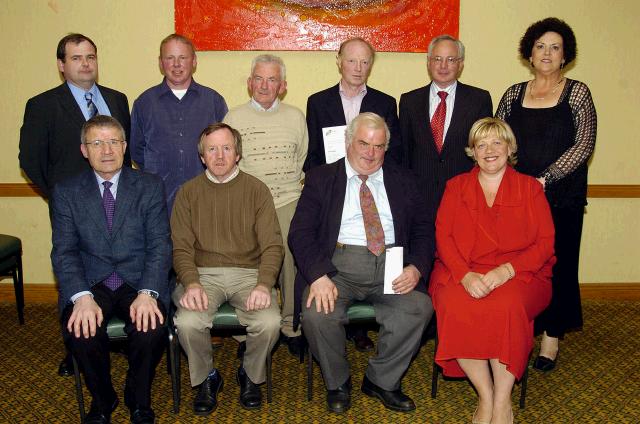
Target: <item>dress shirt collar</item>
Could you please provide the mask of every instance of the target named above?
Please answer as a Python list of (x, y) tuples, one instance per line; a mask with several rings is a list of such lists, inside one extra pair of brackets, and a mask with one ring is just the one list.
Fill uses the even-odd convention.
[(214, 183), (219, 184), (227, 183), (234, 179), (234, 178), (238, 176), (239, 172), (239, 167), (236, 165), (233, 171), (226, 179), (222, 180), (218, 179), (215, 175), (211, 174), (207, 168), (205, 171), (205, 173), (208, 179)]
[[(159, 90), (158, 97), (163, 96), (169, 94), (177, 99), (173, 91), (168, 85), (165, 77), (161, 84), (161, 89)], [(192, 76), (191, 82), (188, 87), (185, 96), (186, 96), (191, 92), (198, 92), (200, 85), (196, 83)]]
[(275, 112), (278, 110), (279, 106), (280, 103), (279, 98), (276, 98), (272, 105), (267, 109), (266, 109), (261, 105), (253, 98), (251, 98), (250, 103), (251, 107), (255, 110), (261, 112)]
[(340, 80), (339, 85), (339, 92), (341, 96), (347, 99), (352, 99), (357, 97), (364, 98), (364, 97), (367, 93), (367, 87), (364, 83), (361, 89), (356, 95), (351, 97), (352, 96), (347, 95), (347, 93), (345, 89), (344, 91), (342, 84), (343, 80)]
[[(115, 200), (117, 196), (117, 190), (120, 176), (122, 172), (121, 168), (109, 181), (113, 184), (110, 189)], [(104, 188), (103, 182), (108, 180), (103, 179), (94, 169), (94, 173), (96, 177), (100, 191), (102, 197)]]
[[(358, 177), (359, 174), (352, 168), (347, 157), (345, 157), (345, 166), (347, 178), (347, 181), (354, 177)], [(381, 166), (378, 170), (368, 176), (368, 180), (379, 182), (383, 182), (383, 169)]]
[(445, 88), (440, 88), (433, 80), (430, 86), (430, 96), (433, 98), (438, 98), (438, 92), (443, 91), (447, 92), (448, 96), (449, 97), (454, 96), (456, 91), (457, 85), (457, 80)]

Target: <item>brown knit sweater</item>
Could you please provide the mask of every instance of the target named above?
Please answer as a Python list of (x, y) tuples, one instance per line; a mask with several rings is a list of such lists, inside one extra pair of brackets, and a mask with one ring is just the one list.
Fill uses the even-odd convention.
[(199, 275), (197, 267), (233, 267), (258, 269), (258, 283), (270, 289), (275, 285), (283, 257), (283, 243), (272, 197), (267, 186), (256, 178), (241, 171), (234, 179), (226, 183), (216, 184), (209, 180), (204, 173), (186, 182), (178, 192), (171, 217), (171, 224), (173, 247), (173, 264), (179, 281), (186, 285), (199, 282)]

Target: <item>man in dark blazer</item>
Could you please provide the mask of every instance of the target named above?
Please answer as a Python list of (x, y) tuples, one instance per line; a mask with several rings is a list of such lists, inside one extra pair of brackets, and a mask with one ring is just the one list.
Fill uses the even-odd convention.
[[(98, 74), (97, 47), (92, 40), (81, 34), (69, 34), (60, 40), (57, 47), (57, 66), (65, 82), (59, 86), (29, 99), (26, 104), (23, 124), (20, 131), (19, 154), (20, 166), (29, 179), (35, 184), (44, 198), (48, 199), (55, 183), (91, 168), (78, 148), (81, 129), (84, 123), (95, 113), (114, 116), (124, 127), (127, 141), (130, 129), (130, 118), (127, 99), (125, 95), (117, 91), (95, 84)], [(58, 375), (69, 376), (73, 374), (71, 359), (69, 355), (59, 363)], [(131, 161), (127, 150), (124, 159), (124, 164), (130, 167)], [(92, 106), (85, 97), (89, 92)]]
[[(426, 86), (403, 94), (400, 100), (400, 126), (402, 134), (403, 166), (412, 170), (422, 181), (421, 187), (427, 198), (429, 214), (435, 215), (448, 179), (471, 169), (474, 164), (463, 150), (467, 145), (469, 131), (473, 123), (479, 119), (492, 116), (492, 101), (488, 91), (473, 87), (456, 81), (464, 67), (464, 45), (458, 40), (448, 35), (440, 35), (431, 41), (428, 51), (428, 69), (432, 82)], [(441, 100), (438, 92), (445, 92), (446, 115), (440, 147), (437, 146), (431, 123)]]
[[(351, 378), (345, 352), (346, 309), (355, 300), (364, 300), (372, 303), (376, 311), (376, 319), (380, 326), (377, 354), (371, 358), (362, 385), (363, 392), (382, 401), (385, 407), (396, 411), (407, 412), (415, 409), (415, 403), (401, 391), (401, 380), (419, 346), (422, 333), (433, 312), (424, 278), (430, 274), (434, 248), (434, 232), (416, 181), (410, 173), (392, 164), (383, 164), (390, 135), (384, 120), (376, 114), (364, 113), (355, 118), (346, 130), (347, 158), (313, 169), (307, 173), (305, 186), (292, 222), (288, 240), (298, 267), (296, 279), (296, 306), (302, 310), (302, 325), (313, 354), (319, 361), (327, 390), (327, 407), (334, 412), (345, 412), (350, 406)], [(386, 247), (402, 246), (404, 250), (403, 271), (393, 282), (393, 294), (383, 294)]]
[[(82, 125), (95, 113), (114, 116), (124, 128), (128, 140), (130, 125), (130, 118), (127, 98), (123, 93), (95, 84), (98, 74), (97, 47), (89, 38), (81, 34), (69, 34), (60, 40), (57, 49), (57, 67), (66, 81), (59, 86), (38, 95), (28, 100), (26, 105), (23, 124), (20, 133), (20, 151), (19, 156), (20, 166), (28, 177), (38, 188), (45, 198), (49, 197), (52, 189), (56, 183), (91, 168), (78, 149), (78, 142)], [(124, 162), (126, 166), (130, 166), (131, 162), (127, 151)], [(94, 106), (90, 107), (86, 94), (91, 94), (90, 99)]]
[(389, 150), (387, 157), (399, 163), (401, 159), (400, 140), (396, 101), (393, 97), (366, 85), (375, 57), (375, 49), (365, 40), (359, 37), (346, 40), (340, 46), (336, 60), (341, 77), (340, 82), (336, 85), (311, 95), (308, 99), (306, 116), (309, 135), (309, 147), (306, 160), (303, 169), (305, 171), (326, 163), (322, 128), (346, 125), (361, 112), (373, 112), (383, 117), (391, 132), (391, 138)]
[(128, 359), (129, 363), (123, 401), (130, 410), (132, 423), (153, 423), (155, 418), (150, 405), (152, 379), (163, 352), (166, 339), (165, 321), (169, 305), (168, 273), (171, 263), (172, 246), (163, 183), (158, 177), (123, 166), (126, 145), (124, 130), (116, 119), (98, 114), (82, 127), (80, 150), (92, 168), (57, 184), (52, 191), (52, 263), (59, 287), (59, 301), (65, 344), (78, 361), (93, 399), (85, 423), (108, 423), (112, 412), (119, 402), (111, 381), (107, 324), (113, 316), (124, 320), (129, 344)]

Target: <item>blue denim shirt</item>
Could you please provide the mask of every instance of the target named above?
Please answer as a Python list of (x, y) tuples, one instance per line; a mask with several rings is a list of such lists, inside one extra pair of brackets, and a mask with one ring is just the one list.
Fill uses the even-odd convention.
[(134, 103), (132, 111), (131, 132), (129, 143), (131, 156), (141, 170), (158, 175), (162, 178), (165, 186), (168, 210), (171, 215), (173, 203), (178, 190), (183, 183), (202, 173), (204, 169), (197, 150), (199, 136), (203, 129), (210, 124), (222, 121), (228, 110), (226, 103), (223, 97), (213, 89), (198, 84), (193, 80), (184, 96), (181, 100), (176, 97), (163, 79), (162, 83), (143, 92)]

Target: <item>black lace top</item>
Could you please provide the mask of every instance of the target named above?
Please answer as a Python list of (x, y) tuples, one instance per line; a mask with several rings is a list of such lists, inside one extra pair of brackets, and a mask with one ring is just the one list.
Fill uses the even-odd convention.
[(535, 177), (545, 177), (547, 198), (552, 206), (560, 207), (583, 206), (586, 202), (587, 178), (587, 162), (593, 152), (596, 140), (597, 122), (596, 112), (589, 89), (584, 83), (568, 79), (557, 104), (549, 108), (527, 108), (522, 106), (528, 82), (519, 83), (510, 87), (503, 96), (496, 112), (496, 117), (503, 119), (511, 126), (516, 136), (518, 146), (516, 170)]

